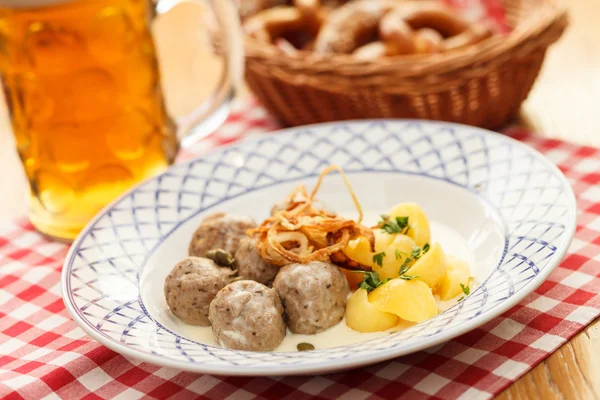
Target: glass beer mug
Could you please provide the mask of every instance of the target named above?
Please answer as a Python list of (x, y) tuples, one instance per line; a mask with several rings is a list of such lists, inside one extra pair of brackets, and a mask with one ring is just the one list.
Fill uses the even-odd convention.
[(243, 55), (237, 11), (232, 0), (213, 0), (209, 2), (224, 33), (226, 65), (216, 92), (190, 114), (175, 122), (167, 115), (162, 94), (155, 48), (151, 34), (151, 22), (156, 13), (166, 12), (179, 0), (0, 0), (0, 70), (5, 96), (18, 149), (31, 189), (30, 220), (39, 231), (55, 238), (72, 240), (94, 214), (134, 184), (163, 170), (173, 162), (182, 139), (191, 141), (209, 133), (224, 120), (233, 91), (242, 78)]

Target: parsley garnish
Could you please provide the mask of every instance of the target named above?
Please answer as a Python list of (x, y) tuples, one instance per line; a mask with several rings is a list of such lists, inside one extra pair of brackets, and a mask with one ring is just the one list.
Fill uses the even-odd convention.
[(415, 260), (419, 258), (420, 258), (422, 251), (423, 251), (421, 247), (416, 246), (414, 247), (413, 248), (411, 254), (411, 258)]
[(381, 252), (374, 255), (373, 255), (372, 259), (374, 263), (378, 264), (381, 268), (382, 265), (383, 259), (384, 256), (385, 258), (386, 254), (385, 252)]
[(399, 278), (405, 280), (409, 281), (410, 280), (415, 279), (420, 277), (418, 276), (401, 275), (400, 274)]
[(408, 217), (397, 217), (393, 218), (386, 215), (381, 215), (382, 220), (380, 222), (381, 227), (380, 229), (384, 230), (387, 234), (401, 233), (406, 234), (409, 229), (408, 221)]
[(413, 260), (411, 257), (407, 257), (404, 261), (404, 262), (401, 266), (398, 274), (401, 276), (405, 274), (410, 268), (411, 267), (410, 264)]
[(459, 298), (458, 301), (458, 302), (462, 301), (465, 297), (466, 296), (463, 296)]
[(430, 247), (429, 243), (426, 243), (422, 248), (415, 246), (412, 251), (410, 257), (406, 258), (400, 268), (398, 273), (399, 277), (406, 280), (410, 280), (419, 277), (417, 276), (407, 276), (405, 275), (412, 266), (411, 263), (417, 260), (423, 255), (429, 251)]
[(368, 292), (370, 292), (380, 286), (384, 284), (390, 280), (389, 278), (380, 279), (378, 273), (373, 271), (354, 271), (352, 272), (365, 274), (363, 280), (358, 287), (364, 289)]
[(465, 295), (469, 295), (470, 293), (470, 287), (468, 286), (466, 286), (461, 283), (460, 284), (461, 288), (463, 292)]
[(395, 252), (395, 257), (397, 260), (403, 257), (403, 256), (407, 256), (407, 254), (406, 253), (401, 251), (398, 249), (396, 249)]

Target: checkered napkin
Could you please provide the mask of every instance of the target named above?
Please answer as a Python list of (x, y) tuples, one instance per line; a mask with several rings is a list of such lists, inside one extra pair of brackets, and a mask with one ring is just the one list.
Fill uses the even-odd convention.
[[(537, 148), (558, 164), (573, 185), (580, 210), (576, 236), (567, 257), (548, 279), (519, 305), (483, 326), (440, 346), (369, 367), (332, 375), (276, 378), (216, 377), (163, 368), (126, 358), (93, 341), (68, 316), (60, 296), (60, 271), (68, 246), (46, 240), (24, 219), (0, 226), (0, 398), (14, 399), (65, 398), (177, 398), (243, 399), (256, 398), (294, 399), (309, 398), (412, 398), (472, 399), (487, 398), (498, 393), (572, 337), (600, 314), (600, 257), (600, 150), (532, 136), (514, 129), (509, 134)], [(211, 137), (181, 155), (183, 159), (207, 151), (216, 146), (273, 129), (276, 125), (255, 102), (238, 103), (227, 124)]]

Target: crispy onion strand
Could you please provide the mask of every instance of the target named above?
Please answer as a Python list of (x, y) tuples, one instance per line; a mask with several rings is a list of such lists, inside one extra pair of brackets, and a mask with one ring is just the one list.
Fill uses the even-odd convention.
[[(322, 171), (314, 188), (309, 196), (304, 186), (300, 186), (294, 189), (283, 204), (274, 206), (270, 217), (263, 221), (259, 227), (248, 231), (248, 236), (258, 237), (258, 250), (262, 258), (275, 265), (282, 266), (291, 263), (307, 263), (311, 261), (321, 261), (334, 262), (338, 260), (341, 267), (349, 269), (359, 269), (363, 270), (371, 268), (354, 263), (345, 262), (342, 251), (347, 245), (349, 241), (360, 236), (366, 237), (374, 249), (374, 236), (372, 231), (361, 224), (363, 213), (361, 206), (342, 168), (333, 164)], [(349, 191), (358, 213), (357, 221), (345, 219), (315, 205), (315, 197), (323, 182), (324, 177), (334, 171), (338, 171)]]
[(342, 178), (345, 184), (348, 189), (359, 215), (357, 220), (357, 224), (361, 224), (363, 217), (363, 213), (362, 208), (352, 188), (350, 183), (345, 174), (342, 168), (336, 165), (331, 165), (321, 172), (319, 179), (313, 190), (309, 199), (313, 200), (316, 194), (322, 183), (324, 176), (333, 171), (337, 170)]

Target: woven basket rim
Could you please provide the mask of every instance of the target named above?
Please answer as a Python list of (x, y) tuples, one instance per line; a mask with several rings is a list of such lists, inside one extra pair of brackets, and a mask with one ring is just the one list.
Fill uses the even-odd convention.
[[(337, 54), (327, 57), (318, 57), (308, 51), (301, 51), (293, 55), (282, 53), (274, 44), (268, 44), (246, 36), (246, 55), (247, 59), (260, 62), (282, 70), (303, 72), (317, 75), (322, 74), (326, 75), (359, 76), (396, 74), (400, 69), (403, 77), (418, 76), (428, 73), (448, 72), (469, 65), (494, 62), (536, 37), (543, 36), (548, 30), (554, 30), (558, 26), (561, 31), (568, 23), (568, 13), (566, 5), (560, 0), (547, 0), (542, 7), (537, 8), (535, 13), (528, 16), (526, 20), (520, 23), (506, 36), (496, 36), (478, 44), (450, 52), (424, 56), (419, 55), (387, 57), (376, 61), (361, 61), (345, 54)], [(543, 45), (547, 46), (557, 40), (560, 35), (551, 35), (550, 40)]]

